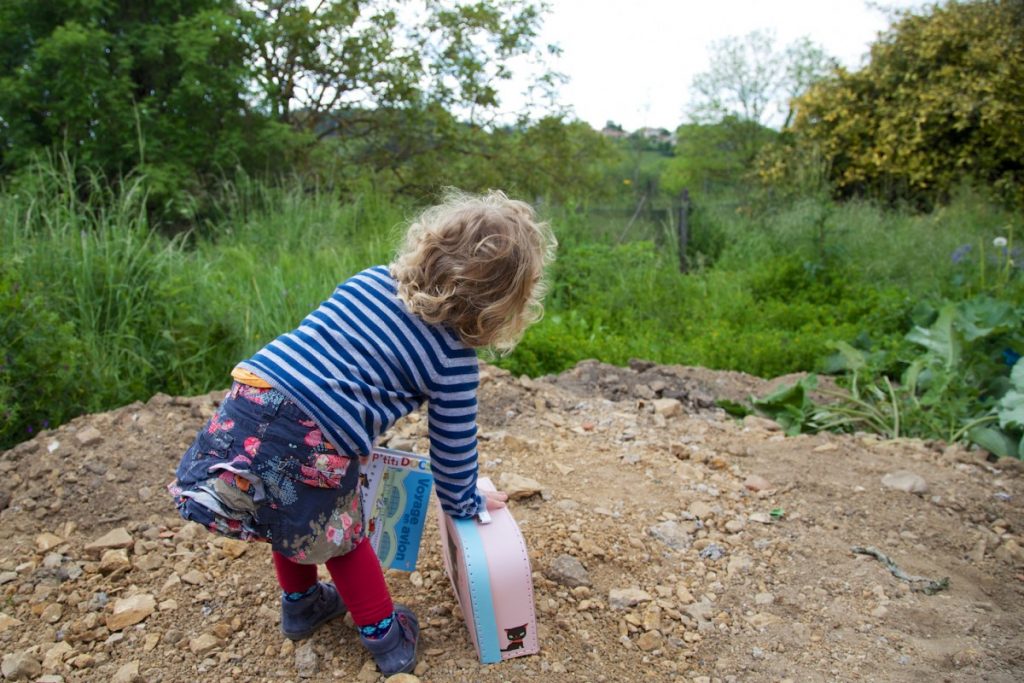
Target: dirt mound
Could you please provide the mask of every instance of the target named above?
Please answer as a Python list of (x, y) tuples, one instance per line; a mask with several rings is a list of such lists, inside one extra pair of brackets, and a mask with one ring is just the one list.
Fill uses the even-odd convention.
[[(744, 681), (1014, 681), (1024, 679), (1023, 480), (1017, 463), (988, 463), (979, 454), (912, 441), (826, 435), (785, 438), (766, 420), (733, 421), (714, 407), (714, 400), (762, 393), (772, 385), (746, 375), (637, 363), (625, 369), (586, 362), (561, 376), (521, 381), (496, 368), (485, 368), (481, 393), (481, 472), (497, 481), (512, 473), (537, 480), (537, 493), (512, 505), (531, 551), (542, 654), (490, 666), (478, 665), (441, 564), (435, 524), (430, 520), (417, 573), (389, 573), (394, 596), (418, 612), (424, 627), (418, 676), (425, 681), (617, 681), (648, 680)], [(349, 625), (334, 623), (297, 647), (277, 631), (278, 594), (266, 546), (224, 541), (178, 518), (164, 489), (182, 452), (220, 399), (218, 393), (190, 398), (158, 397), (104, 414), (83, 417), (0, 455), (0, 583), (6, 599), (0, 613), (4, 678), (52, 681), (187, 681), (378, 680)], [(900, 581), (876, 557), (850, 552), (853, 546), (875, 546), (908, 574), (950, 581), (947, 589), (927, 595), (923, 584)], [(417, 413), (395, 427), (390, 445), (426, 449), (426, 420)], [(585, 575), (568, 572), (566, 555), (581, 562)]]

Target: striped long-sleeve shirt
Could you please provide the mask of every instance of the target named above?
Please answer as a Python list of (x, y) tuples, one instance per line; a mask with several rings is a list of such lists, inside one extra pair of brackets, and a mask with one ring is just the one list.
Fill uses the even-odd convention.
[(446, 327), (427, 324), (410, 312), (396, 294), (397, 284), (383, 265), (364, 270), (346, 281), (293, 331), (282, 335), (238, 366), (261, 377), (303, 407), (338, 450), (354, 455), (368, 455), (375, 440), (397, 421), (427, 401), (431, 465), (438, 496), (444, 510), (455, 517), (472, 516), (482, 505), (476, 490), (477, 470), (477, 392), (479, 376), (477, 354)]

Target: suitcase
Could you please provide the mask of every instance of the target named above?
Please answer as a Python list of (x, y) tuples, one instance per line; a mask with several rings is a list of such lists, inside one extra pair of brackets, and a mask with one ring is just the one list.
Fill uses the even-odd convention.
[[(504, 508), (480, 515), (482, 519), (455, 519), (438, 510), (442, 556), (474, 646), (482, 663), (496, 663), (509, 658), (539, 653), (530, 562), (523, 537), (509, 510)], [(496, 490), (488, 478), (481, 478), (477, 486), (483, 490)]]

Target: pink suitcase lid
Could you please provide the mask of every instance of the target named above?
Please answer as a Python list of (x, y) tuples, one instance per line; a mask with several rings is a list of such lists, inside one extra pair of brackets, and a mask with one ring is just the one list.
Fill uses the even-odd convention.
[[(439, 515), (442, 551), (445, 565), (466, 621), (472, 641), (482, 663), (495, 663), (505, 659), (539, 652), (530, 563), (523, 537), (509, 510), (505, 508), (490, 512), (491, 521), (485, 524), (475, 519), (455, 519), (443, 513)], [(490, 480), (481, 477), (477, 486), (483, 490), (495, 490)]]

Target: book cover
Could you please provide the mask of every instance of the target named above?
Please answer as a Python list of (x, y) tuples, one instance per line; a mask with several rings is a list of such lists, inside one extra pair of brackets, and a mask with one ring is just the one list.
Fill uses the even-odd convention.
[(371, 544), (384, 567), (412, 572), (415, 568), (433, 482), (428, 457), (412, 453), (376, 447), (360, 465), (360, 493), (362, 501), (364, 527)]

